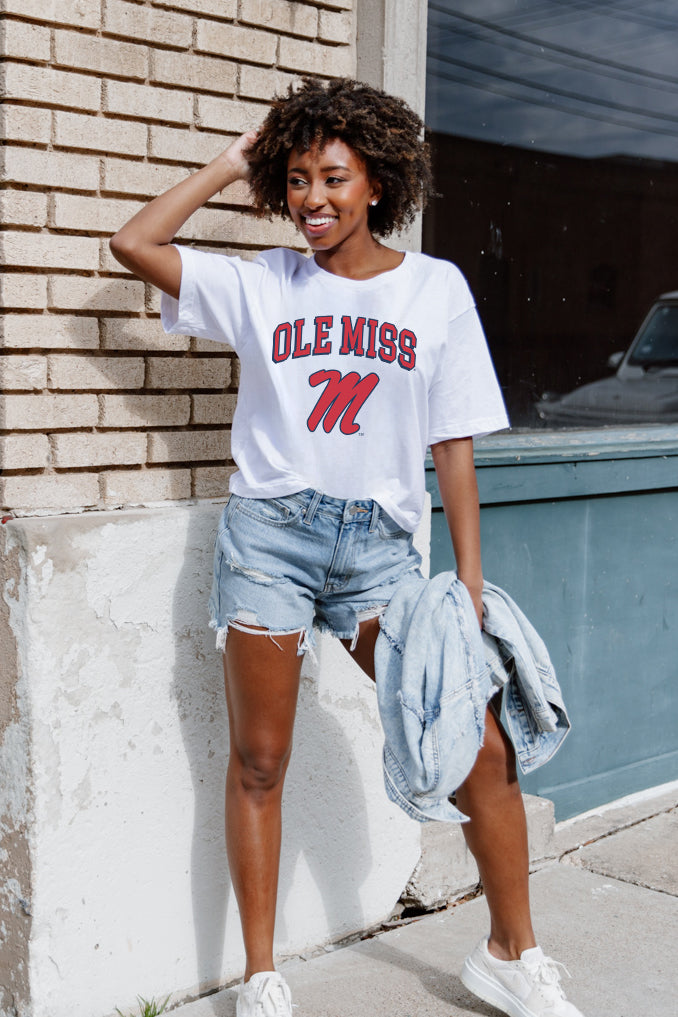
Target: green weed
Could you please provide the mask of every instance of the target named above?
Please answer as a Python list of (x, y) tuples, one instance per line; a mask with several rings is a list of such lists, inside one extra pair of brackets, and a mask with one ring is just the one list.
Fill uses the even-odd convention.
[[(140, 996), (137, 997), (139, 1006), (139, 1017), (158, 1017), (165, 1012), (170, 997), (168, 996), (160, 1005), (153, 999), (149, 1001)], [(116, 1012), (122, 1017), (126, 1016), (116, 1006)], [(129, 1017), (135, 1017), (130, 1014)]]

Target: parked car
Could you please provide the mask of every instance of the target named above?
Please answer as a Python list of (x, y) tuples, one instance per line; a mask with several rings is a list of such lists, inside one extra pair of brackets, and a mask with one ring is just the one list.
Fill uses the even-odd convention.
[(660, 296), (654, 303), (627, 351), (613, 353), (608, 360), (608, 367), (616, 371), (612, 377), (585, 384), (564, 395), (545, 394), (536, 404), (537, 415), (546, 425), (573, 426), (674, 422), (678, 421), (678, 290)]

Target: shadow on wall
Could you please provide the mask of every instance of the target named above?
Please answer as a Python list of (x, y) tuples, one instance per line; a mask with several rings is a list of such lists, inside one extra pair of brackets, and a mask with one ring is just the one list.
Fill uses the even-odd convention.
[[(276, 943), (277, 956), (290, 955), (362, 928), (365, 924), (360, 890), (372, 866), (367, 807), (355, 748), (344, 719), (337, 719), (336, 713), (360, 710), (364, 727), (364, 700), (368, 702), (375, 694), (342, 648), (336, 644), (349, 672), (349, 684), (336, 695), (335, 647), (319, 639), (318, 666), (304, 660), (295, 732), (295, 746), (284, 792), (283, 836)], [(204, 505), (203, 510), (190, 511), (182, 566), (173, 595), (174, 671), (172, 686), (194, 793), (193, 829), (190, 865), (190, 883), (195, 939), (198, 992), (204, 993), (240, 975), (244, 958), (238, 915), (231, 889), (224, 842), (224, 783), (228, 752), (228, 734), (220, 652), (216, 651), (214, 633), (207, 628), (207, 604), (211, 585), (213, 544), (221, 505)]]

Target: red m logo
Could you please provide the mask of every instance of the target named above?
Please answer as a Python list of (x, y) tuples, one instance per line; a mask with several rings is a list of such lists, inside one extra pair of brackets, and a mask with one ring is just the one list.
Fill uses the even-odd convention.
[(379, 382), (379, 376), (374, 372), (362, 378), (357, 372), (351, 372), (343, 376), (336, 370), (319, 370), (309, 377), (309, 384), (314, 387), (326, 382), (326, 387), (317, 402), (307, 421), (307, 425), (310, 431), (315, 431), (324, 416), (323, 427), (326, 433), (330, 432), (341, 416), (340, 432), (347, 435), (359, 432), (359, 426), (355, 421), (355, 415)]

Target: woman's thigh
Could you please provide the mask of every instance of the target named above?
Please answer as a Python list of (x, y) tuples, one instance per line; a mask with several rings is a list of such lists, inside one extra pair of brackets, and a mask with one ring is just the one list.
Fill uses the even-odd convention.
[(262, 770), (274, 769), (287, 759), (290, 753), (298, 693), (302, 657), (298, 655), (299, 632), (272, 636), (266, 631), (253, 628), (249, 631), (229, 626), (224, 653), (224, 672), (232, 756), (234, 751), (243, 763)]

